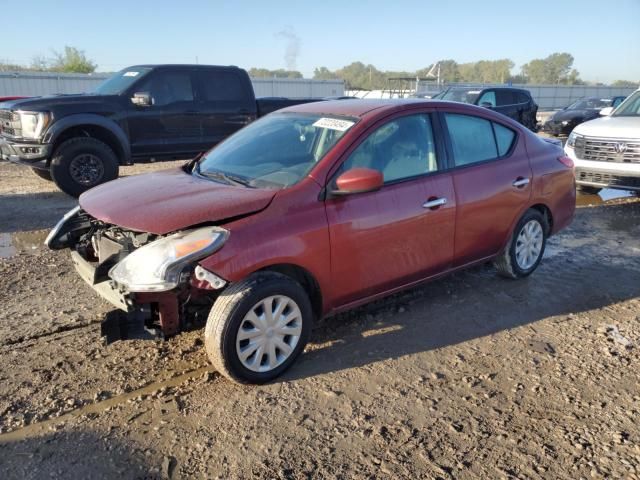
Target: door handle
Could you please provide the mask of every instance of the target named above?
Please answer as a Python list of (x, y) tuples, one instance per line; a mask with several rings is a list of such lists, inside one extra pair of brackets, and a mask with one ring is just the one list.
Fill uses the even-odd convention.
[(427, 202), (423, 204), (423, 208), (434, 209), (435, 209), (446, 204), (448, 199), (444, 198), (432, 198), (434, 199), (429, 199)]
[(529, 178), (518, 177), (512, 184), (514, 187), (519, 188), (523, 187), (529, 184), (530, 182)]

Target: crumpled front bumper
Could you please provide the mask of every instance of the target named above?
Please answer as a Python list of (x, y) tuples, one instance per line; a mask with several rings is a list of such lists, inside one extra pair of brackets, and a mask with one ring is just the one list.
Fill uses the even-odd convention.
[[(101, 296), (115, 306), (118, 310), (108, 313), (102, 324), (102, 334), (107, 344), (117, 340), (128, 339), (166, 338), (179, 332), (179, 318), (178, 299), (175, 292), (133, 293), (125, 290), (111, 279), (101, 280), (97, 278), (95, 266), (83, 258), (78, 252), (72, 251), (71, 256), (74, 267), (83, 280)], [(156, 316), (159, 321), (159, 332), (154, 323)]]
[(34, 168), (48, 170), (47, 161), (51, 151), (51, 144), (27, 143), (23, 143), (10, 140), (4, 137), (0, 137), (0, 158), (11, 162), (17, 164), (25, 165)]

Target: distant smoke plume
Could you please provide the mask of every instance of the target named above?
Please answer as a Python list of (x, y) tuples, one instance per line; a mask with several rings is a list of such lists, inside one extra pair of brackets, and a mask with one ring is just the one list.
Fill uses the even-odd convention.
[(296, 70), (298, 57), (299, 55), (301, 42), (292, 26), (288, 26), (276, 34), (277, 37), (282, 38), (286, 41), (286, 45), (285, 49), (284, 58), (287, 70)]

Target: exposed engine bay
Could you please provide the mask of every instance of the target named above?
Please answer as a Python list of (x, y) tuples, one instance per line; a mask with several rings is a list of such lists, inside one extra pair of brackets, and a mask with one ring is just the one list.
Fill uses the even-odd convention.
[(49, 247), (55, 249), (69, 248), (75, 268), (83, 279), (104, 298), (118, 308), (108, 314), (102, 324), (102, 333), (106, 343), (129, 338), (166, 338), (179, 332), (201, 327), (206, 320), (206, 316), (217, 295), (216, 291), (226, 283), (198, 266), (186, 266), (180, 273), (176, 288), (169, 291), (147, 292), (132, 292), (109, 276), (109, 272), (118, 264), (138, 249), (164, 237), (160, 235), (129, 230), (100, 221), (78, 208), (73, 211), (51, 232), (46, 242)]

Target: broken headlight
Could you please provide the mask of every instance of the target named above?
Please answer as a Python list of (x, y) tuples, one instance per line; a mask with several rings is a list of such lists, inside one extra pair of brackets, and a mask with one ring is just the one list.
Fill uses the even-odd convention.
[(229, 235), (228, 231), (219, 227), (207, 227), (181, 232), (159, 239), (139, 248), (130, 254), (112, 268), (109, 272), (109, 276), (118, 283), (126, 287), (129, 291), (136, 292), (166, 291), (175, 288), (179, 283), (182, 271), (186, 265), (210, 255), (222, 247)]

